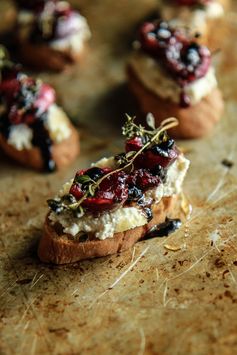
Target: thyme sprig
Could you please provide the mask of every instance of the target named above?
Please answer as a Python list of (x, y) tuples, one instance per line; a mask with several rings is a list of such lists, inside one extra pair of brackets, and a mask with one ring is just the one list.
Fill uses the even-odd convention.
[[(148, 141), (143, 145), (141, 149), (137, 151), (131, 152), (125, 155), (122, 166), (121, 165), (116, 169), (104, 175), (96, 181), (92, 180), (88, 175), (78, 176), (75, 181), (86, 185), (87, 189), (81, 198), (76, 202), (69, 204), (62, 204), (63, 209), (78, 211), (78, 208), (80, 213), (83, 213), (83, 209), (81, 205), (85, 199), (89, 197), (94, 195), (96, 191), (104, 180), (108, 178), (114, 174), (126, 170), (131, 169), (131, 172), (134, 168), (134, 161), (140, 154), (154, 143), (156, 144), (161, 143), (160, 138), (163, 132), (178, 125), (177, 119), (172, 117), (166, 119), (162, 121), (160, 126), (157, 129), (147, 130), (141, 125), (136, 125), (134, 122), (135, 117), (131, 117), (127, 115), (127, 120), (125, 124), (122, 128), (122, 132), (127, 138), (131, 138), (135, 136), (148, 137)], [(55, 200), (48, 200), (49, 206)], [(150, 119), (152, 122), (151, 116), (147, 116), (151, 118)], [(153, 127), (153, 124), (149, 125)]]

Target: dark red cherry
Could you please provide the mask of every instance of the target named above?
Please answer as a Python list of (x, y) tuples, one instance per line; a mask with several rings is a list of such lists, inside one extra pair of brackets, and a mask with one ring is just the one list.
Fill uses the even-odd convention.
[(159, 177), (157, 176), (152, 175), (150, 171), (141, 168), (136, 170), (129, 176), (128, 180), (129, 186), (134, 186), (139, 189), (143, 191), (147, 190), (151, 188), (155, 187), (159, 185), (161, 181)]
[[(82, 202), (82, 207), (93, 213), (99, 213), (108, 210), (112, 210), (116, 205), (122, 204), (126, 201), (128, 197), (127, 176), (124, 172), (116, 172), (103, 180), (97, 189), (94, 196), (88, 197)], [(75, 182), (77, 179), (76, 177), (70, 191), (70, 193), (78, 200), (83, 196), (88, 187), (87, 183), (83, 184)], [(78, 176), (87, 175), (91, 177), (91, 173), (95, 180), (95, 175), (100, 178), (112, 170), (110, 169), (100, 169), (101, 175), (98, 176), (98, 168), (91, 168), (93, 169), (97, 169), (97, 171), (94, 170), (90, 171), (91, 169), (84, 171), (82, 175), (79, 174)]]
[(140, 137), (136, 137), (132, 138), (127, 141), (126, 142), (125, 148), (126, 152), (134, 151), (138, 151), (142, 148), (143, 144), (142, 138)]
[(163, 168), (166, 168), (176, 160), (179, 154), (179, 152), (177, 148), (174, 144), (173, 140), (170, 139), (165, 142), (148, 149), (145, 151), (140, 155), (138, 157), (135, 161), (135, 166), (152, 170), (154, 170), (158, 164), (160, 166)]

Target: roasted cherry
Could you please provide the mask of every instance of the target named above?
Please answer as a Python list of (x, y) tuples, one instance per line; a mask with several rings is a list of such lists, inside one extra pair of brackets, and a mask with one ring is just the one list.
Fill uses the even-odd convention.
[[(93, 213), (99, 213), (106, 210), (110, 210), (119, 204), (123, 204), (128, 198), (127, 175), (123, 172), (116, 172), (109, 176), (102, 181), (96, 191), (94, 196), (86, 198), (82, 203), (82, 207)], [(97, 180), (112, 170), (110, 169), (103, 169), (93, 168), (82, 172), (84, 173), (82, 174), (79, 172), (76, 176), (89, 175), (95, 182), (97, 178)], [(79, 200), (84, 194), (88, 187), (87, 183), (83, 184), (77, 182), (77, 176), (70, 190), (70, 193)]]
[(159, 177), (157, 176), (151, 175), (153, 174), (149, 171), (141, 168), (136, 170), (129, 176), (128, 181), (129, 185), (131, 186), (135, 186), (139, 189), (143, 191), (147, 190), (153, 187), (155, 187), (159, 185), (161, 181)]
[(126, 142), (125, 148), (126, 152), (134, 151), (138, 151), (142, 148), (143, 144), (143, 141), (141, 137), (136, 137), (132, 138), (127, 141)]

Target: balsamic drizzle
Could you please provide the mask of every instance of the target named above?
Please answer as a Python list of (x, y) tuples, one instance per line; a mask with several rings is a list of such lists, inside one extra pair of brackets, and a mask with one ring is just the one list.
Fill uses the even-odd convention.
[(32, 126), (33, 133), (33, 137), (32, 144), (39, 148), (41, 152), (41, 154), (44, 164), (44, 170), (48, 172), (53, 172), (56, 170), (56, 166), (55, 162), (52, 157), (52, 141), (49, 135), (49, 133), (45, 126), (44, 122), (47, 120), (47, 113), (45, 113), (35, 121)]
[(180, 219), (169, 219), (167, 216), (165, 221), (166, 222), (164, 222), (153, 227), (148, 231), (143, 239), (150, 239), (156, 237), (166, 237), (173, 233), (178, 229), (181, 227), (182, 223)]

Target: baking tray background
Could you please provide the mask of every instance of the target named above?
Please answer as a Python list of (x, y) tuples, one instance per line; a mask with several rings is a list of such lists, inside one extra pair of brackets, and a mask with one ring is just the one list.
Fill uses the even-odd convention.
[[(140, 242), (132, 249), (122, 254), (60, 267), (42, 264), (35, 254), (47, 208), (46, 199), (54, 195), (63, 182), (72, 177), (78, 168), (82, 168), (101, 157), (119, 152), (122, 146), (120, 128), (125, 112), (132, 114), (136, 111), (135, 102), (127, 91), (124, 66), (130, 51), (130, 45), (137, 26), (142, 19), (155, 11), (156, 0), (84, 1), (80, 2), (82, 13), (86, 15), (92, 30), (93, 36), (83, 62), (64, 74), (52, 74), (42, 73), (41, 77), (55, 86), (62, 105), (80, 129), (82, 145), (81, 155), (75, 163), (66, 170), (51, 175), (38, 173), (19, 167), (1, 154), (0, 159), (0, 330), (0, 354), (84, 354), (90, 353), (133, 354), (233, 354), (237, 349), (237, 319), (236, 314), (237, 292), (237, 174), (236, 148), (237, 142), (237, 16), (235, 10), (226, 16), (225, 25), (226, 36), (221, 51), (214, 56), (217, 74), (226, 103), (223, 118), (211, 136), (200, 140), (179, 142), (192, 163), (186, 180), (184, 189), (193, 207), (191, 218), (179, 231), (169, 237)], [(234, 163), (230, 169), (222, 164), (223, 158)], [(170, 247), (179, 250), (171, 252)]]

